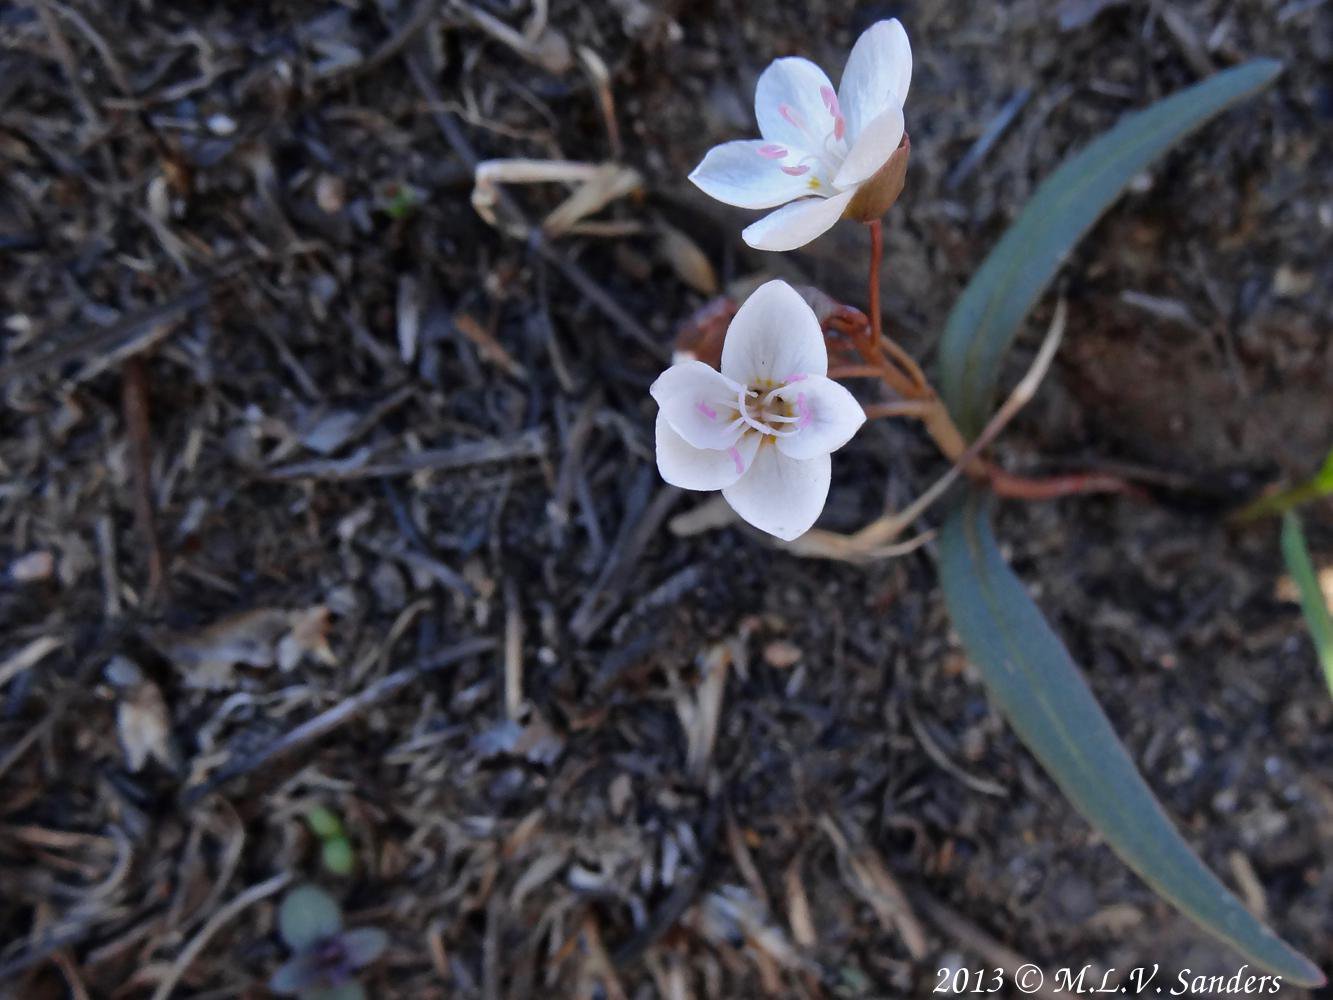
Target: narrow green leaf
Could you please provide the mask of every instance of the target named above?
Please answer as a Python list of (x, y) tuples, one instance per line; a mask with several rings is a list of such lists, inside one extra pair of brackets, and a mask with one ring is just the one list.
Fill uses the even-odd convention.
[(1257, 921), (1194, 854), (1162, 810), (1061, 642), (998, 551), (981, 495), (973, 489), (950, 510), (939, 537), (940, 577), (953, 624), (994, 699), (1015, 730), (1072, 803), (1105, 837), (1108, 845), (1158, 893), (1250, 960), (1296, 984), (1311, 986), (1325, 982), (1319, 969)]
[(941, 393), (962, 433), (975, 437), (989, 416), (1001, 367), (1000, 362), (1031, 309), (1073, 247), (1135, 177), (1164, 151), (1233, 103), (1268, 85), (1283, 69), (1280, 63), (1262, 58), (1223, 72), (1129, 116), (1067, 161), (1045, 180), (966, 288), (949, 317), (940, 351)]
[(1333, 694), (1333, 619), (1318, 579), (1305, 539), (1301, 523), (1296, 514), (1288, 512), (1284, 517), (1281, 539), (1281, 547), (1288, 570), (1297, 586), (1306, 623), (1311, 636), (1331, 694)]

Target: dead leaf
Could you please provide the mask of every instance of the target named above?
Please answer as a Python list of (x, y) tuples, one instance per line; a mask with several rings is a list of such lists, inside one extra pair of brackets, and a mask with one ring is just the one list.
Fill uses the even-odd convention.
[(117, 732), (130, 772), (141, 771), (151, 756), (165, 767), (174, 771), (177, 759), (171, 746), (169, 712), (160, 688), (152, 681), (146, 678), (138, 666), (123, 656), (115, 656), (103, 671), (120, 695), (117, 710)]
[(284, 672), (292, 670), (307, 653), (326, 665), (336, 665), (337, 659), (328, 642), (328, 635), (331, 624), (331, 616), (328, 606), (317, 605), (303, 611), (290, 612), (288, 616), (292, 630), (279, 641), (277, 655), (278, 666)]
[(48, 580), (54, 573), (54, 557), (50, 551), (39, 550), (32, 552), (13, 561), (10, 565), (8, 573), (10, 579), (17, 584), (23, 584)]
[(792, 643), (784, 640), (776, 640), (764, 646), (763, 657), (766, 663), (777, 669), (787, 669), (799, 663), (803, 656), (802, 650)]
[(187, 685), (207, 689), (225, 688), (233, 683), (235, 666), (269, 667), (278, 666), (285, 671), (292, 669), (308, 654), (329, 665), (337, 661), (327, 642), (329, 612), (326, 606), (318, 605), (307, 609), (290, 611), (278, 608), (259, 608), (228, 617), (193, 632), (158, 635), (155, 644), (182, 674)]
[(688, 286), (704, 295), (716, 296), (720, 287), (716, 273), (707, 256), (692, 239), (679, 230), (661, 221), (660, 225), (659, 251), (678, 277)]

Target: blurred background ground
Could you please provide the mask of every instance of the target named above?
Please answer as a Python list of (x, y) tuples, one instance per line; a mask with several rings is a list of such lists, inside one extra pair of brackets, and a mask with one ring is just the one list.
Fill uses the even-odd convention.
[[(775, 267), (862, 306), (863, 235), (851, 226), (781, 261), (746, 250), (737, 235), (748, 214), (707, 202), (683, 178), (712, 143), (752, 134), (752, 82), (772, 57), (801, 52), (836, 72), (858, 31), (880, 17), (902, 16), (917, 55), (908, 115), (914, 150), (908, 188), (888, 227), (886, 303), (891, 329), (928, 364), (950, 302), (1043, 174), (1125, 112), (1252, 55), (1284, 59), (1284, 77), (1143, 176), (1064, 269), (1071, 330), (1056, 371), (996, 452), (1015, 471), (1107, 470), (1148, 482), (1152, 500), (1085, 498), (1001, 510), (1010, 556), (1062, 633), (1155, 790), (1215, 871), (1326, 969), (1333, 965), (1333, 712), (1281, 571), (1273, 524), (1227, 530), (1222, 514), (1264, 488), (1314, 471), (1333, 428), (1333, 8), (1317, 1), (826, 4), (401, 2), (194, 4), (36, 0), (0, 8), (0, 285), (4, 319), (0, 429), (0, 988), (17, 997), (257, 996), (285, 953), (271, 927), (284, 876), (321, 881), (342, 900), (349, 921), (388, 929), (393, 946), (365, 981), (374, 997), (879, 997), (928, 995), (942, 968), (994, 966), (986, 936), (1039, 965), (1234, 971), (1237, 963), (1131, 877), (1057, 793), (998, 717), (948, 631), (928, 550), (866, 569), (794, 559), (733, 528), (676, 540), (667, 522), (699, 501), (662, 486), (652, 462), (650, 385), (680, 324), (727, 284)], [(487, 225), (472, 208), (466, 144), (482, 156), (619, 162), (640, 172), (641, 189), (595, 216), (612, 227), (543, 244)], [(916, 428), (878, 422), (837, 455), (826, 527), (849, 529), (909, 499), (943, 469)], [(339, 814), (357, 854), (352, 878), (325, 874), (303, 813), (319, 803)], [(540, 220), (567, 193), (557, 186), (514, 190), (527, 221)], [(1307, 516), (1317, 562), (1333, 557), (1328, 505)]]

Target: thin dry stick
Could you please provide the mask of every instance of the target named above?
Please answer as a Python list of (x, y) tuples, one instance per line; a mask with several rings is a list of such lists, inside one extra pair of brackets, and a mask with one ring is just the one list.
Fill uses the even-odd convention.
[(803, 557), (832, 559), (854, 563), (861, 563), (904, 556), (919, 549), (936, 537), (936, 531), (929, 530), (902, 542), (871, 547), (860, 541), (858, 535), (848, 535), (820, 529), (812, 529), (792, 542), (782, 543), (782, 547), (795, 554)]
[(929, 382), (920, 366), (900, 345), (889, 336), (881, 334), (881, 347), (889, 352), (896, 363), (902, 367), (923, 392), (930, 392)]
[(511, 720), (518, 720), (522, 714), (524, 702), (523, 685), (523, 651), (524, 625), (516, 588), (511, 581), (505, 592), (507, 608), (505, 626), (505, 639), (503, 653), (503, 686), (506, 715)]
[(927, 414), (936, 404), (929, 401), (917, 400), (905, 400), (866, 405), (864, 411), (868, 420), (873, 419), (907, 416), (921, 417)]
[(251, 906), (284, 888), (292, 879), (291, 873), (283, 872), (246, 890), (218, 909), (210, 919), (180, 953), (153, 994), (151, 1000), (166, 1000), (190, 965), (210, 940), (222, 927)]
[(122, 403), (130, 447), (135, 519), (146, 553), (148, 575), (146, 601), (152, 603), (161, 589), (164, 573), (163, 558), (156, 525), (151, 478), (152, 448), (146, 368), (142, 356), (133, 356), (125, 362), (122, 374)]
[(496, 641), (488, 637), (474, 637), (442, 651), (420, 665), (401, 669), (378, 680), (331, 708), (302, 723), (258, 752), (239, 761), (225, 765), (209, 778), (181, 792), (181, 805), (189, 807), (224, 784), (300, 747), (320, 739), (429, 672), (447, 667), (467, 657), (493, 651)]
[[(635, 342), (649, 354), (661, 360), (669, 359), (669, 351), (652, 336), (647, 329), (598, 284), (581, 267), (552, 244), (538, 227), (530, 226), (516, 201), (501, 188), (496, 198), (508, 217), (522, 220), (528, 233), (527, 242), (530, 249), (563, 274), (566, 279), (578, 289), (591, 304), (616, 325), (618, 331)], [(475, 171), (479, 158), (459, 126), (453, 114), (448, 111), (436, 83), (416, 54), (408, 52), (406, 59), (410, 74), (431, 108), (433, 117), (448, 143), (468, 167)]]
[(882, 378), (882, 369), (871, 365), (865, 365), (846, 365), (831, 367), (827, 373), (827, 377), (833, 379), (856, 378)]
[(871, 256), (868, 295), (868, 303), (870, 312), (871, 332), (867, 361), (884, 367), (882, 321), (880, 297), (880, 274), (882, 265), (883, 243), (883, 229), (882, 220), (877, 219), (869, 224), (871, 244)]
[[(926, 919), (955, 940), (965, 949), (975, 954), (991, 965), (1006, 970), (1011, 981), (1020, 970), (1036, 967), (1023, 956), (1001, 943), (960, 915), (922, 891), (914, 890), (909, 895), (916, 908), (925, 915)], [(1055, 999), (1067, 997), (1067, 993), (1051, 984), (1040, 982), (1033, 987), (1028, 979), (1026, 992), (1030, 995)]]

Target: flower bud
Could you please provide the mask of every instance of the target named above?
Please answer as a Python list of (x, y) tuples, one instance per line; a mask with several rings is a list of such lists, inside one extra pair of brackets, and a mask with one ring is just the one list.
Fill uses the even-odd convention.
[(905, 133), (899, 145), (880, 169), (869, 179), (862, 184), (844, 212), (843, 218), (864, 223), (872, 222), (882, 218), (896, 202), (904, 188), (911, 147), (909, 136)]

